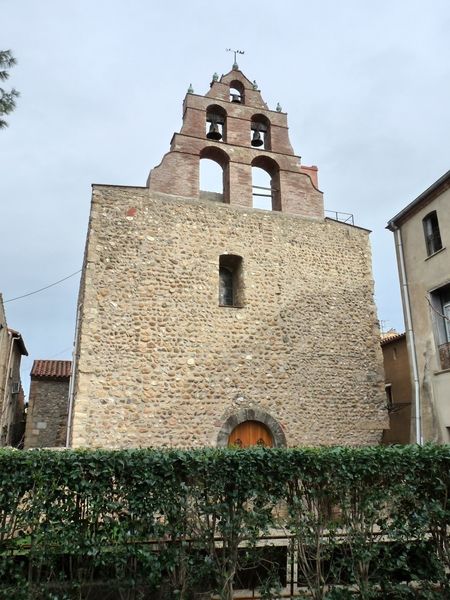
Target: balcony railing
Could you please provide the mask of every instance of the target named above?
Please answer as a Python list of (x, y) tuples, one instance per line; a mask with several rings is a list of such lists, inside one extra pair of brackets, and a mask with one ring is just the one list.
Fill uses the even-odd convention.
[(441, 370), (450, 369), (450, 342), (448, 342), (443, 344), (439, 345), (439, 353), (441, 365)]
[(353, 214), (349, 213), (335, 211), (329, 210), (325, 210), (325, 215), (335, 220), (345, 223), (349, 224), (354, 225), (354, 218)]

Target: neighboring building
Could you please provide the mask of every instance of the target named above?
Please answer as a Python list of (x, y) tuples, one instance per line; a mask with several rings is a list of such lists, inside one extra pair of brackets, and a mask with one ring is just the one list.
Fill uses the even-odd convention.
[(22, 446), (25, 425), (24, 412), (24, 396), (20, 378), (20, 372), (21, 358), (28, 355), (22, 336), (18, 331), (8, 328), (1, 293), (0, 295), (0, 446), (13, 446), (18, 447)]
[(48, 447), (60, 447), (66, 445), (69, 386), (71, 371), (71, 361), (59, 360), (35, 360), (31, 372), (31, 382), (26, 424), (25, 448)]
[(388, 227), (395, 235), (399, 270), (414, 394), (413, 415), (415, 430), (414, 441), (425, 441), (450, 442), (450, 258), (447, 248), (450, 243), (450, 170), (438, 180), (389, 222)]
[[(267, 108), (256, 85), (236, 68), (219, 79), (215, 75), (206, 96), (188, 93), (184, 100), (182, 130), (173, 136), (170, 150), (151, 172), (146, 187), (94, 185), (88, 235), (79, 297), (73, 389), (70, 405), (69, 440), (73, 447), (109, 447), (166, 446), (188, 447), (262, 444), (266, 445), (377, 444), (388, 425), (378, 325), (374, 303), (369, 238), (369, 231), (324, 217), (322, 192), (318, 189), (317, 168), (302, 166), (289, 141), (286, 113)], [(201, 160), (212, 160), (223, 169), (223, 193), (205, 193), (199, 190), (199, 167)], [(262, 192), (252, 179), (252, 169), (260, 169), (271, 177), (270, 188), (262, 191), (270, 198), (272, 211), (254, 208), (253, 200)]]
[(387, 444), (407, 444), (414, 440), (414, 433), (411, 429), (411, 403), (412, 393), (406, 337), (405, 333), (398, 333), (394, 330), (381, 335), (381, 343), (385, 375), (386, 402), (389, 415), (389, 428), (383, 432), (382, 443)]

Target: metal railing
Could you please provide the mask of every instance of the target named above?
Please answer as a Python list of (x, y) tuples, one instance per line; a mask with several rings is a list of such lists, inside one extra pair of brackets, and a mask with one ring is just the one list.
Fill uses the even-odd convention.
[(341, 212), (329, 210), (324, 210), (325, 214), (332, 215), (330, 218), (334, 219), (334, 220), (349, 224), (354, 225), (354, 215), (350, 213)]

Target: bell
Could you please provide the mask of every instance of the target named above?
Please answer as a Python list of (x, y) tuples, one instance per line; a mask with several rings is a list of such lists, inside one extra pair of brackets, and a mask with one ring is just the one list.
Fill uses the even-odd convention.
[(234, 103), (242, 103), (241, 96), (240, 94), (232, 93), (231, 94), (231, 102)]
[(259, 147), (263, 145), (263, 140), (261, 139), (261, 135), (259, 131), (258, 130), (254, 130), (253, 135), (251, 142), (251, 145), (255, 147)]
[(206, 136), (208, 140), (209, 139), (210, 139), (218, 141), (222, 139), (222, 134), (220, 133), (219, 128), (216, 122), (211, 122), (211, 124), (208, 132)]

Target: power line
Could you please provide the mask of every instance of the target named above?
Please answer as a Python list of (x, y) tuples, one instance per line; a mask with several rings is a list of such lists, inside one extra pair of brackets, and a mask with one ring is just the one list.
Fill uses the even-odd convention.
[(20, 296), (6, 300), (3, 302), (6, 303), (11, 302), (20, 299), (33, 295), (50, 288), (57, 285), (74, 276), (81, 272), (81, 269), (61, 279), (46, 286), (36, 290)]

